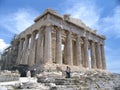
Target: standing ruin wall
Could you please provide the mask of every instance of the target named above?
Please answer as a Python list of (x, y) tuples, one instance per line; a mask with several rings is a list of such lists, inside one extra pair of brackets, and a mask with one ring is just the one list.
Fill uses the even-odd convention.
[(47, 9), (41, 16), (37, 17), (34, 21), (35, 23), (29, 27), (24, 31), (20, 33), (18, 39), (19, 37), (18, 43), (19, 41), (18, 48), (18, 52), (16, 61), (16, 65), (22, 64), (26, 64), (30, 67), (35, 66), (39, 67), (41, 65), (50, 65), (52, 66), (54, 64), (63, 66), (61, 65), (64, 65), (75, 66), (81, 68), (104, 69), (103, 70), (107, 69), (106, 68), (106, 63), (104, 49), (104, 43), (105, 37), (100, 35), (96, 33), (96, 30), (93, 30), (87, 26), (81, 21), (79, 19), (71, 18), (68, 14), (61, 16), (55, 11), (50, 9)]

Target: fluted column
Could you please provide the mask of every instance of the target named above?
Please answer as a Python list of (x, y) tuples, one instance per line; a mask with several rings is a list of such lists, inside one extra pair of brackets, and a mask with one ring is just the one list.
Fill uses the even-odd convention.
[(35, 46), (34, 48), (35, 44), (34, 46), (35, 38), (35, 32), (33, 32), (31, 36), (30, 48), (29, 55), (28, 65), (31, 66), (33, 66), (35, 62)]
[(102, 68), (101, 56), (101, 52), (100, 45), (101, 44), (97, 43), (97, 49), (96, 47), (97, 51), (96, 53), (97, 55), (97, 61), (96, 59), (97, 64), (97, 68), (100, 69)]
[(37, 51), (36, 55), (37, 53), (36, 58), (36, 63), (39, 64), (37, 63), (42, 64), (43, 64), (43, 37), (44, 39), (42, 30), (39, 30), (38, 35), (39, 33), (38, 38), (37, 47)]
[(56, 31), (56, 59), (58, 64), (62, 64), (62, 49), (61, 44), (62, 46), (61, 34), (61, 30), (59, 29), (57, 30)]
[(9, 70), (11, 66), (10, 65), (10, 59), (11, 61), (10, 56), (11, 52), (9, 51), (11, 51), (9, 47), (7, 54), (7, 69)]
[(7, 69), (7, 63), (8, 65), (7, 60), (7, 55), (5, 55), (5, 60), (4, 58), (5, 62), (5, 66), (4, 67), (6, 71)]
[(101, 55), (102, 65), (102, 69), (106, 69), (106, 65), (105, 54), (104, 49), (104, 45), (101, 45)]
[(25, 38), (25, 40), (23, 50), (23, 54), (21, 64), (28, 64), (28, 49), (29, 39), (27, 35)]
[(9, 49), (8, 47), (7, 56), (7, 64), (8, 62), (7, 67), (8, 71), (12, 66), (11, 65), (11, 48), (12, 50), (11, 46)]
[(81, 67), (82, 65), (82, 60), (81, 47), (80, 37), (81, 36), (77, 35), (76, 46), (76, 55), (77, 65)]
[(17, 62), (16, 63), (17, 65), (20, 64), (21, 57), (22, 53), (23, 45), (24, 40), (22, 39), (21, 39), (19, 44), (18, 55)]
[(92, 41), (91, 44), (91, 68), (97, 69), (96, 68), (96, 62), (95, 49), (95, 42)]
[[(56, 58), (56, 38), (57, 37), (52, 37), (52, 61), (53, 63), (57, 63)], [(52, 35), (54, 36), (54, 34)]]
[(81, 51), (82, 57), (82, 66), (85, 66), (84, 59), (84, 45), (82, 43), (81, 47)]
[(64, 51), (63, 56), (64, 57), (63, 62), (65, 64), (67, 64), (67, 53), (66, 55), (67, 51), (67, 39), (64, 43), (64, 49), (63, 53)]
[(85, 37), (84, 40), (84, 67), (88, 67), (89, 63), (88, 65), (89, 62), (88, 51), (88, 38)]
[(4, 70), (5, 68), (5, 55), (3, 53), (2, 57), (3, 65), (2, 66)]
[(77, 59), (75, 58), (77, 58), (76, 45), (76, 41), (72, 41), (72, 45), (73, 57), (73, 65), (77, 66), (78, 64), (77, 63)]
[(44, 53), (44, 63), (52, 63), (52, 55), (51, 48), (52, 50), (51, 41), (51, 33), (52, 27), (50, 26), (46, 26), (45, 33), (45, 40)]
[(30, 42), (30, 35), (28, 35), (27, 38), (27, 43), (26, 44), (28, 45), (26, 45), (25, 58), (25, 64), (27, 64), (28, 66), (29, 56), (29, 48), (30, 44), (29, 46)]
[(73, 65), (73, 57), (72, 44), (72, 37), (71, 32), (68, 32), (67, 41), (66, 54), (67, 64), (69, 65)]

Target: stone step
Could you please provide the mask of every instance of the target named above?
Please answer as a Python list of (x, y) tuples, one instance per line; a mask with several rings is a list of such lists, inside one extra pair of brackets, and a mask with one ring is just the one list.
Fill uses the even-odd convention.
[(51, 87), (51, 89), (49, 90), (89, 90), (89, 87), (85, 87), (77, 85), (56, 85), (56, 87)]
[(38, 77), (37, 82), (42, 83), (55, 83), (59, 85), (60, 84), (61, 85), (67, 83), (71, 84), (70, 83), (80, 84), (84, 82), (85, 82), (85, 81), (78, 78), (77, 79), (71, 78), (68, 79), (64, 78), (57, 78), (59, 79), (53, 78), (39, 78)]

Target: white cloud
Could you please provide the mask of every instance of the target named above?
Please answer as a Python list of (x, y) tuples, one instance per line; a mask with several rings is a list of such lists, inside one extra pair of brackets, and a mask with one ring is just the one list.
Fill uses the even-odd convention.
[[(0, 18), (0, 27), (4, 28), (10, 33), (12, 34), (0, 33), (0, 35), (2, 35), (6, 37), (10, 37), (10, 39), (12, 35), (13, 37), (13, 34), (17, 34), (23, 31), (32, 24), (35, 22), (33, 21), (36, 16), (37, 14), (38, 16), (38, 12), (34, 11), (36, 10), (29, 9), (25, 9), (23, 8), (16, 11), (17, 12), (12, 12), (6, 15), (2, 15), (1, 13)], [(0, 39), (0, 52), (3, 52), (4, 49), (10, 45), (8, 44), (3, 40), (5, 39)], [(5, 30), (4, 32), (6, 32)]]
[(0, 53), (2, 53), (4, 49), (8, 47), (10, 45), (6, 43), (5, 42), (3, 39), (0, 39)]
[[(95, 0), (92, 1), (88, 0), (72, 1), (74, 0), (66, 0), (68, 1), (64, 4), (66, 4), (66, 8), (64, 12), (65, 13), (71, 14), (72, 17), (78, 18), (82, 20), (85, 24), (93, 28), (93, 29), (97, 29), (98, 33), (104, 34), (108, 36), (112, 36), (119, 37), (120, 39), (120, 18), (119, 20), (120, 16), (120, 6), (115, 7), (114, 10), (112, 10), (110, 11), (114, 13), (111, 16), (108, 14), (109, 15), (102, 18), (101, 17), (101, 13), (103, 9), (104, 8), (97, 7), (96, 2), (95, 4)], [(68, 5), (69, 4), (71, 5)]]
[[(71, 6), (66, 8), (65, 13), (68, 13), (72, 15), (72, 17), (78, 18), (82, 20), (85, 24), (91, 27), (94, 27), (99, 20), (100, 16), (100, 13), (101, 9), (97, 8), (97, 7), (94, 2), (93, 2), (89, 0), (87, 0), (81, 1), (83, 0), (79, 1), (80, 2), (76, 1), (72, 2), (72, 5)], [(67, 3), (69, 3), (68, 1)]]
[(3, 27), (9, 31), (13, 33), (20, 33), (20, 32), (25, 30), (26, 28), (32, 24), (33, 24), (33, 21), (37, 14), (38, 13), (33, 10), (27, 9), (20, 9), (15, 12), (8, 14), (9, 15), (4, 15), (4, 16), (0, 18), (1, 21), (0, 26)]
[[(118, 7), (114, 8), (113, 13), (111, 16), (108, 16), (103, 18), (98, 22), (99, 24), (98, 29), (102, 30), (101, 31), (101, 33), (104, 33), (108, 35), (109, 36), (114, 36), (118, 38), (120, 38), (120, 18), (119, 20), (120, 16), (120, 6), (116, 6)], [(108, 32), (109, 32), (109, 33), (108, 34)]]

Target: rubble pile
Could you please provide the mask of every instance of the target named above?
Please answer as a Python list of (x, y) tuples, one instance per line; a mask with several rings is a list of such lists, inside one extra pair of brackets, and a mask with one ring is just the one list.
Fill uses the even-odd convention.
[[(120, 90), (120, 74), (112, 73), (104, 71), (92, 70), (82, 70), (84, 71), (75, 72), (71, 72), (71, 78), (66, 78), (65, 73), (66, 72), (55, 71), (57, 72), (53, 71), (44, 71), (39, 74), (35, 77), (31, 78), (27, 78), (30, 79), (28, 82), (20, 83), (13, 86), (11, 87), (17, 90), (29, 90), (27, 89), (32, 90)], [(37, 78), (37, 81), (33, 82), (31, 80), (35, 78)]]
[(15, 81), (19, 80), (20, 74), (17, 72), (13, 72), (5, 70), (5, 71), (0, 72), (0, 82)]
[(40, 83), (44, 83), (45, 85), (50, 87), (50, 90), (120, 90), (120, 74), (114, 74), (109, 72), (101, 71), (93, 70), (95, 71), (92, 71), (88, 70), (90, 71), (85, 70), (87, 71), (76, 72), (72, 72), (71, 74), (71, 78), (65, 78), (65, 76), (60, 76), (60, 74), (56, 74), (56, 77), (58, 78), (53, 77), (49, 77), (49, 73), (48, 76), (43, 74), (43, 77), (42, 75), (38, 76), (38, 82)]

